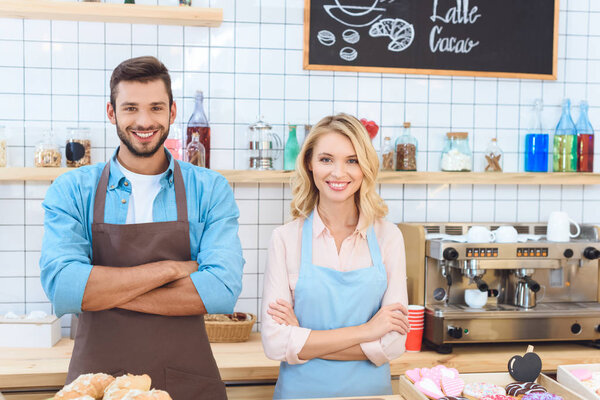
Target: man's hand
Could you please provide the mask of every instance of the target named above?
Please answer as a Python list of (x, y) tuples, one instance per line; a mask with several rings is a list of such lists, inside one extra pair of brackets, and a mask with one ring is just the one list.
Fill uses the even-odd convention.
[(175, 281), (187, 277), (198, 270), (198, 263), (195, 261), (165, 261), (172, 265), (175, 269)]
[(283, 325), (298, 326), (300, 325), (295, 315), (292, 305), (286, 301), (282, 299), (278, 299), (276, 303), (270, 303), (267, 313), (271, 315), (273, 319), (276, 322)]

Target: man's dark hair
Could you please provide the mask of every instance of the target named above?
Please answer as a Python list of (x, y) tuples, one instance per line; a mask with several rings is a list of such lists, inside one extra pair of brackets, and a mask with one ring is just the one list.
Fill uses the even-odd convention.
[(117, 86), (122, 81), (133, 81), (145, 83), (159, 79), (163, 81), (169, 98), (169, 110), (173, 102), (173, 97), (171, 87), (171, 78), (165, 65), (156, 58), (151, 56), (144, 56), (126, 60), (119, 64), (113, 71), (110, 82), (110, 101), (114, 110), (116, 110), (116, 99), (118, 92)]

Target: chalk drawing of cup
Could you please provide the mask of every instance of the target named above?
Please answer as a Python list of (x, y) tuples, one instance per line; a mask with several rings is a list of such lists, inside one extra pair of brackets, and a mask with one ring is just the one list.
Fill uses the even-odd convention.
[(327, 30), (322, 30), (318, 32), (317, 37), (318, 41), (322, 44), (326, 46), (332, 46), (335, 42), (336, 41), (335, 36), (333, 33)]
[(347, 43), (353, 44), (357, 43), (360, 39), (360, 35), (356, 30), (352, 29), (348, 29), (343, 32), (342, 37)]
[(346, 61), (352, 61), (356, 59), (358, 54), (356, 50), (350, 47), (345, 47), (341, 49), (339, 54), (342, 59)]

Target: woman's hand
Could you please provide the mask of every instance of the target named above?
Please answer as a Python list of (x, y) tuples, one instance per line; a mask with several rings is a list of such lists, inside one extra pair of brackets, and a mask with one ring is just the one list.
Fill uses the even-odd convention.
[(407, 317), (408, 312), (405, 306), (400, 303), (395, 303), (381, 307), (379, 311), (366, 323), (362, 325), (365, 336), (365, 341), (371, 341), (378, 340), (386, 334), (393, 331), (397, 332), (404, 335), (410, 330), (410, 325)]
[(298, 326), (300, 325), (295, 315), (293, 308), (290, 303), (282, 299), (278, 299), (275, 303), (270, 303), (267, 313), (271, 315), (273, 319), (276, 322), (283, 325)]

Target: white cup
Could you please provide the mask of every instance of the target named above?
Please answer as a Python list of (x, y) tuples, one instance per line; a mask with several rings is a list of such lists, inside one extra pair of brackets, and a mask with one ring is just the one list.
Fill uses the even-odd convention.
[(495, 240), (495, 234), (488, 229), (482, 226), (472, 226), (467, 233), (467, 242), (472, 243), (486, 243), (491, 242)]
[(495, 234), (495, 242), (500, 243), (512, 243), (517, 242), (518, 235), (518, 231), (512, 226), (501, 226), (492, 232)]
[[(569, 242), (571, 237), (572, 238), (579, 236), (581, 230), (579, 225), (574, 220), (570, 218), (566, 212), (560, 211), (550, 212), (548, 220), (546, 237), (548, 241), (559, 242)], [(570, 224), (576, 225), (576, 233), (571, 235)]]
[(478, 289), (466, 289), (464, 293), (464, 300), (467, 305), (472, 308), (479, 308), (483, 307), (486, 303), (488, 298), (488, 292), (486, 291), (483, 292)]

